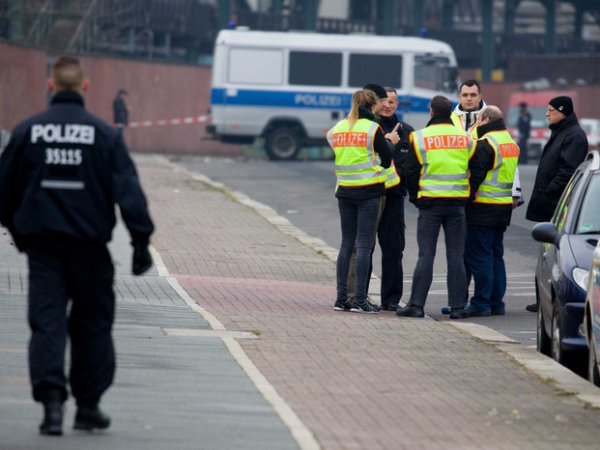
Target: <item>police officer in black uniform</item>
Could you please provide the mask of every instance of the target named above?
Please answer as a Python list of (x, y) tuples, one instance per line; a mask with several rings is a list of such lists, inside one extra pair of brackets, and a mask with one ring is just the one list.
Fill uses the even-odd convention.
[[(122, 139), (115, 129), (85, 110), (82, 94), (88, 87), (78, 58), (62, 55), (53, 65), (50, 87), (55, 94), (48, 109), (26, 120), (17, 126), (0, 160), (0, 223), (8, 229), (18, 249), (27, 253), (29, 268), (29, 300), (28, 319), (31, 330), (29, 360), (33, 399), (44, 404), (44, 419), (40, 426), (40, 434), (62, 435), (63, 405), (67, 398), (67, 381), (64, 371), (64, 355), (68, 333), (71, 346), (70, 389), (78, 405), (73, 428), (83, 430), (104, 429), (110, 425), (110, 418), (98, 408), (102, 395), (112, 383), (115, 370), (115, 356), (111, 332), (114, 318), (115, 300), (113, 289), (114, 268), (107, 246), (116, 222), (114, 204), (118, 205), (131, 236), (133, 248), (133, 274), (140, 275), (150, 268), (152, 261), (148, 248), (153, 226), (135, 168)], [(67, 314), (69, 299), (72, 303)]]

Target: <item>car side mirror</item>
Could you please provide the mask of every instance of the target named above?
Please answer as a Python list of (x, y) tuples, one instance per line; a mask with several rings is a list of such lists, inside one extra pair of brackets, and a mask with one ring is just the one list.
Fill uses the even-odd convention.
[(554, 245), (558, 248), (559, 247), (560, 237), (558, 232), (553, 224), (549, 222), (543, 222), (534, 226), (531, 233), (533, 238), (538, 242), (549, 243)]

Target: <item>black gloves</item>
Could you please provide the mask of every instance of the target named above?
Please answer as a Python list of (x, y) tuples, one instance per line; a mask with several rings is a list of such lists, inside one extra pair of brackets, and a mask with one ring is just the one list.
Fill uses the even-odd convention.
[(132, 273), (137, 276), (141, 275), (147, 271), (151, 267), (153, 262), (147, 244), (133, 243), (133, 254), (132, 269)]

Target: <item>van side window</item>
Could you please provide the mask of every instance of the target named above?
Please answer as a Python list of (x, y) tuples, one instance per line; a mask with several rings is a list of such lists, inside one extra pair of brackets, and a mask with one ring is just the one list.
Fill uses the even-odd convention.
[(335, 53), (290, 51), (289, 64), (289, 85), (328, 86), (340, 86), (342, 74), (342, 53)]
[(457, 73), (456, 68), (450, 66), (448, 58), (441, 56), (437, 56), (426, 54), (424, 55), (415, 55), (414, 70), (414, 87), (453, 93), (457, 91)]
[(228, 79), (229, 83), (279, 85), (283, 84), (283, 71), (274, 69), (283, 67), (283, 50), (255, 49), (238, 49), (232, 48), (229, 53), (229, 64)]
[(349, 86), (359, 88), (368, 83), (376, 83), (382, 86), (389, 86), (395, 88), (402, 88), (402, 56), (396, 55), (358, 54), (350, 54), (349, 75)]

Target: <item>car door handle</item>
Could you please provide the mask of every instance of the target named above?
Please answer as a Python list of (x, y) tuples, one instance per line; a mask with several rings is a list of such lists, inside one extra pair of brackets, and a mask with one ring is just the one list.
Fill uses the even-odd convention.
[(339, 111), (333, 111), (331, 114), (331, 118), (335, 120), (338, 120), (340, 116)]

